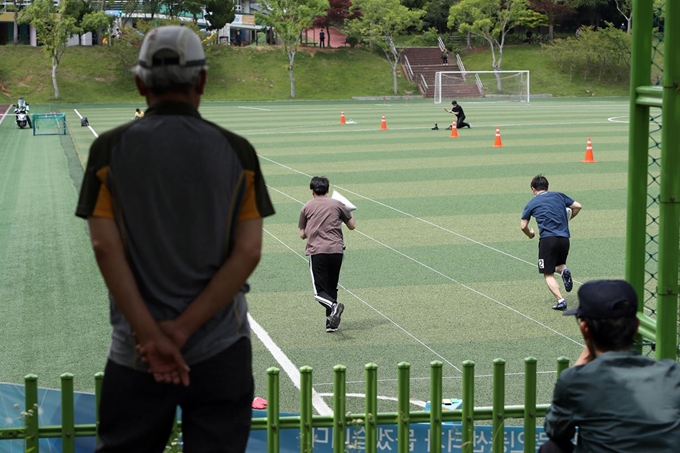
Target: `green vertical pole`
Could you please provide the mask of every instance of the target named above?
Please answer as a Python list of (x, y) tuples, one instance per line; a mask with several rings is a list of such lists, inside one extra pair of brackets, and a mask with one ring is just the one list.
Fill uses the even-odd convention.
[(558, 379), (561, 374), (561, 373), (569, 367), (569, 359), (566, 357), (562, 356), (557, 359), (557, 377)]
[(504, 426), (505, 410), (505, 360), (498, 358), (493, 361), (493, 397), (492, 412), (493, 416), (492, 425), (492, 449), (493, 453), (503, 453), (505, 436)]
[(651, 85), (651, 76), (650, 65), (651, 61), (652, 19), (652, 0), (633, 0), (633, 15), (635, 22), (632, 33), (633, 39), (631, 61), (629, 145), (628, 149), (628, 186), (625, 278), (635, 289), (639, 297), (639, 311), (642, 312), (644, 297), (647, 206), (647, 189), (650, 106), (637, 102), (639, 95), (637, 91), (639, 87)]
[(25, 442), (25, 451), (33, 453), (39, 453), (39, 427), (38, 404), (38, 376), (30, 374), (25, 377), (25, 409), (24, 413), (26, 429)]
[(346, 367), (342, 365), (336, 365), (334, 368), (334, 400), (333, 415), (334, 419), (333, 436), (333, 453), (344, 453), (345, 445), (346, 411)]
[(474, 374), (475, 362), (468, 360), (463, 362), (463, 377), (462, 381), (463, 391), (462, 416), (462, 444), (461, 453), (472, 453), (474, 445)]
[(75, 436), (74, 389), (74, 378), (73, 374), (67, 373), (61, 374), (61, 403), (62, 429), (61, 433), (62, 445), (62, 453), (74, 453), (75, 449)]
[(104, 374), (103, 372), (99, 372), (95, 374), (95, 414), (96, 438), (96, 443), (99, 443), (99, 433), (100, 413), (99, 413), (101, 397), (101, 392)]
[(280, 404), (279, 395), (279, 369), (273, 367), (267, 368), (268, 381), (267, 390), (268, 394), (267, 415), (267, 449), (268, 453), (279, 453), (280, 438), (279, 419), (279, 408)]
[(377, 370), (378, 366), (374, 363), (370, 363), (365, 366), (366, 389), (365, 416), (365, 449), (366, 453), (376, 453), (377, 449)]
[(431, 368), (430, 389), (430, 414), (429, 453), (441, 453), (442, 449), (442, 413), (443, 383), (443, 364), (439, 361), (434, 361), (430, 363)]
[(677, 54), (680, 50), (680, 6), (677, 1), (668, 0), (665, 4), (663, 97), (661, 141), (662, 150), (661, 155), (659, 231), (659, 262), (657, 303), (656, 358), (677, 360), (678, 306), (678, 259), (680, 207), (680, 178), (677, 173), (680, 166), (680, 134), (677, 129), (680, 124), (680, 59)]
[(536, 394), (537, 390), (537, 359), (532, 357), (525, 358), (525, 378), (524, 401), (524, 453), (534, 453), (536, 450), (536, 404), (537, 398)]
[(312, 368), (308, 366), (304, 366), (300, 368), (300, 375), (301, 379), (300, 384), (300, 449), (301, 453), (311, 453), (313, 449), (312, 407)]
[(410, 422), (410, 364), (401, 361), (398, 365), (398, 416), (397, 449), (399, 453), (408, 453), (410, 450), (409, 436)]

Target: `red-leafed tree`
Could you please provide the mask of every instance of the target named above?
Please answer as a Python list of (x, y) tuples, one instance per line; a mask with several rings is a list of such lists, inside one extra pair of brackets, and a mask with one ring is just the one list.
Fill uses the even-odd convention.
[(554, 41), (554, 31), (556, 23), (565, 18), (576, 13), (576, 2), (573, 0), (531, 0), (531, 9), (547, 16), (549, 21), (549, 39)]
[(329, 28), (332, 26), (342, 26), (347, 19), (351, 19), (355, 16), (352, 10), (352, 4), (351, 0), (329, 0), (330, 6), (326, 12), (326, 15), (317, 17), (314, 21), (314, 25), (326, 29), (327, 47), (331, 48), (331, 37)]

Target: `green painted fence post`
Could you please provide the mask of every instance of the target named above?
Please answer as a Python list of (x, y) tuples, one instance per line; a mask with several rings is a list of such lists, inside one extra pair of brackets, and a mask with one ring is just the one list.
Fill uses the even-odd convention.
[(474, 378), (475, 362), (468, 360), (463, 362), (463, 377), (462, 381), (463, 391), (462, 416), (462, 444), (461, 449), (462, 453), (473, 453), (474, 441)]
[(313, 449), (312, 407), (312, 368), (308, 366), (300, 367), (300, 449), (301, 453), (311, 453)]
[(62, 448), (62, 453), (75, 453), (75, 435), (74, 392), (74, 378), (73, 374), (67, 373), (61, 374), (61, 406), (62, 426), (61, 430)]
[(101, 392), (104, 374), (103, 372), (99, 372), (95, 374), (95, 419), (96, 441), (98, 444), (99, 440), (99, 435), (98, 433), (99, 429), (100, 417), (99, 408), (100, 410)]
[(398, 418), (397, 449), (399, 453), (408, 453), (410, 445), (409, 442), (410, 420), (410, 364), (405, 362), (398, 363)]
[(562, 356), (557, 359), (557, 377), (558, 379), (561, 374), (561, 373), (569, 367), (569, 359), (566, 357)]
[(536, 449), (536, 418), (537, 364), (537, 358), (529, 357), (525, 359), (525, 378), (524, 401), (524, 453), (535, 453)]
[(442, 387), (443, 375), (443, 364), (439, 361), (434, 361), (430, 363), (431, 368), (430, 391), (430, 453), (441, 453), (442, 449), (442, 407), (443, 391)]
[(493, 387), (492, 430), (493, 434), (492, 439), (492, 449), (493, 453), (503, 453), (505, 436), (504, 426), (505, 412), (505, 368), (506, 362), (502, 359), (498, 358), (493, 361)]
[(373, 363), (365, 364), (366, 391), (365, 412), (365, 448), (366, 453), (376, 453), (377, 449), (377, 432), (378, 428), (377, 421), (377, 365)]
[(345, 421), (346, 415), (346, 367), (342, 365), (336, 365), (334, 368), (334, 384), (333, 431), (333, 453), (343, 453), (345, 446), (345, 431), (346, 425)]
[(279, 369), (274, 367), (267, 368), (268, 382), (267, 389), (268, 393), (267, 416), (267, 446), (268, 453), (278, 453), (279, 451), (280, 440), (279, 417), (279, 407), (280, 403), (279, 396)]
[(33, 453), (39, 453), (39, 428), (38, 405), (38, 375), (30, 374), (25, 377), (25, 404), (24, 419), (26, 428), (25, 441), (25, 451)]

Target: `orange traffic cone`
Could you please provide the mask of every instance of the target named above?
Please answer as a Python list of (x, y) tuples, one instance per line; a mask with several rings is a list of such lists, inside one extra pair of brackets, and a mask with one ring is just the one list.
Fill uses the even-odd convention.
[(386, 130), (388, 129), (386, 123), (385, 115), (382, 115), (382, 120), (380, 128), (382, 130)]
[(458, 138), (459, 136), (457, 130), (456, 120), (451, 124), (451, 131), (450, 138)]
[(494, 147), (503, 147), (502, 141), (501, 139), (500, 130), (498, 126), (496, 129), (496, 133)]
[(594, 160), (592, 145), (591, 138), (588, 138), (587, 141), (586, 152), (584, 160), (581, 162), (588, 163), (595, 163), (598, 161)]
[(346, 121), (344, 111), (341, 111), (340, 124), (346, 124)]

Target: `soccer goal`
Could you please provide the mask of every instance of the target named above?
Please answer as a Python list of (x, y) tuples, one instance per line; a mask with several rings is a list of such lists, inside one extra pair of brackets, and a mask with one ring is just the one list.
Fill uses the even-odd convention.
[(66, 115), (63, 113), (50, 113), (48, 114), (33, 114), (32, 117), (33, 135), (66, 135)]
[(530, 99), (530, 82), (529, 71), (441, 71), (435, 73), (434, 102), (438, 104), (442, 103), (442, 99), (471, 98), (479, 97), (484, 98), (495, 98), (522, 101), (528, 103)]

